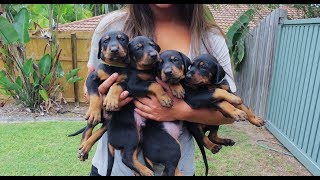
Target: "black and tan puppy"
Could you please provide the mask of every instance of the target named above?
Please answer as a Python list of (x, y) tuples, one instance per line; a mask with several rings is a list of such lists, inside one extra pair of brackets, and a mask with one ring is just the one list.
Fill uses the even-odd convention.
[[(126, 89), (127, 69), (129, 63), (128, 52), (127, 46), (128, 47), (129, 40), (128, 36), (124, 33), (120, 31), (110, 31), (105, 33), (102, 37), (99, 42), (99, 46), (98, 59), (102, 59), (102, 62), (95, 71), (89, 74), (86, 80), (86, 86), (88, 91), (89, 97), (89, 108), (85, 116), (88, 122), (86, 127), (73, 134), (68, 136), (74, 136), (82, 132), (83, 133), (81, 143), (79, 150), (79, 157), (81, 161), (83, 161), (88, 158), (88, 153), (96, 141), (106, 132), (107, 128), (108, 121), (106, 117), (102, 118), (101, 114), (106, 111), (113, 111), (118, 110), (119, 101), (119, 97), (122, 92)], [(104, 80), (106, 80), (109, 76), (117, 71), (119, 75), (116, 81), (110, 88), (102, 105), (99, 93), (98, 88)], [(102, 127), (93, 134), (92, 133), (93, 128), (102, 120)], [(104, 105), (106, 109), (104, 111), (101, 106)]]
[[(161, 164), (165, 167), (162, 176), (168, 176), (181, 175), (181, 172), (177, 168), (181, 155), (181, 148), (178, 139), (181, 133), (182, 125), (182, 121), (166, 122), (159, 122), (148, 120), (143, 130), (143, 154), (149, 168), (153, 169), (153, 164)], [(160, 60), (158, 64), (158, 77), (169, 85), (172, 91), (173, 95), (179, 98), (183, 98), (185, 93), (183, 88), (180, 82), (184, 79), (187, 68), (191, 63), (190, 59), (182, 53), (174, 50), (168, 50), (160, 53)]]
[[(193, 108), (205, 108), (210, 107), (218, 110), (227, 117), (237, 120), (249, 120), (249, 122), (259, 127), (264, 125), (264, 121), (259, 117), (258, 117), (246, 106), (242, 102), (241, 98), (233, 94), (231, 91), (227, 81), (225, 78), (226, 74), (222, 67), (218, 62), (215, 57), (209, 54), (204, 54), (195, 58), (186, 75), (185, 84), (185, 101)], [(230, 139), (225, 139), (218, 137), (217, 133), (219, 126), (212, 126), (199, 124), (195, 127), (193, 123), (187, 123), (188, 126), (192, 128), (197, 127), (196, 131), (200, 131), (203, 137), (203, 141), (205, 146), (214, 153), (219, 151), (222, 145), (230, 146), (234, 145), (234, 141)], [(208, 137), (204, 135), (208, 131), (210, 131)]]
[[(159, 55), (160, 47), (150, 38), (143, 36), (137, 36), (130, 41), (128, 46), (130, 61), (130, 65), (128, 75), (128, 79), (127, 90), (129, 91), (129, 95), (133, 97), (143, 97), (149, 94), (154, 94), (162, 105), (166, 107), (172, 107), (172, 100), (165, 92), (161, 86), (155, 81), (156, 73), (156, 66), (159, 59)], [(114, 161), (114, 149), (121, 150), (122, 158), (123, 163), (140, 175), (145, 176), (152, 176), (154, 172), (139, 162), (137, 158), (141, 136), (140, 134), (143, 122), (142, 118), (136, 118), (134, 111), (135, 105), (131, 102), (118, 111), (114, 112), (108, 128), (108, 163), (107, 176), (111, 175), (111, 173)]]

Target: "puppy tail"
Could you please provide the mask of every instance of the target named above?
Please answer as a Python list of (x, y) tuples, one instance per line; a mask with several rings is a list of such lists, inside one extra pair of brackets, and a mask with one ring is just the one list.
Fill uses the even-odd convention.
[(72, 134), (69, 134), (68, 137), (75, 136), (83, 132), (86, 128), (87, 127), (83, 127), (83, 128)]
[(185, 125), (186, 123), (188, 129), (196, 141), (202, 155), (203, 160), (205, 165), (205, 176), (209, 175), (208, 174), (208, 164), (206, 155), (203, 142), (203, 137), (202, 133), (198, 130), (195, 124), (190, 122), (185, 122)]
[(112, 169), (114, 164), (114, 158), (115, 154), (111, 154), (110, 150), (111, 151), (110, 147), (108, 147), (108, 148), (108, 161), (107, 172), (106, 176), (111, 176)]
[(202, 142), (200, 139), (195, 137), (195, 139), (200, 150), (202, 155), (205, 166), (205, 176), (208, 176), (208, 164), (206, 154), (203, 143)]

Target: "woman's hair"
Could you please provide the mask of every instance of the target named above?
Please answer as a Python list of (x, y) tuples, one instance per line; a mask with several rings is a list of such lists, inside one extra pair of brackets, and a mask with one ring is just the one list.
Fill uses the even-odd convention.
[[(208, 36), (210, 32), (223, 36), (226, 39), (225, 35), (221, 28), (216, 25), (214, 21), (210, 21), (205, 15), (205, 4), (176, 4), (179, 14), (182, 19), (190, 28), (192, 35), (192, 41), (194, 45), (192, 48), (194, 54), (199, 56), (200, 42), (202, 41), (206, 49), (210, 52), (209, 49), (211, 49), (210, 44), (208, 41)], [(124, 25), (123, 30), (130, 38), (137, 36), (143, 35), (148, 36), (156, 40), (154, 29), (154, 20), (152, 11), (149, 4), (128, 4), (122, 9), (128, 13), (126, 17)]]

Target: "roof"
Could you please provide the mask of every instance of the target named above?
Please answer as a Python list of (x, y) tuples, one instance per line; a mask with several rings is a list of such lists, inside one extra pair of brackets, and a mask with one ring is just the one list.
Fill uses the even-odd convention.
[[(218, 26), (222, 28), (226, 33), (228, 29), (237, 19), (241, 16), (240, 15), (249, 9), (251, 7), (247, 4), (213, 4), (209, 4), (208, 6)], [(264, 5), (265, 6), (261, 6), (255, 11), (255, 15), (252, 20), (249, 24), (250, 29), (251, 29), (257, 25), (262, 20), (268, 16), (272, 11), (271, 9)], [(280, 5), (279, 9), (280, 8), (285, 9), (288, 11), (288, 19), (298, 19), (305, 18), (304, 13), (303, 11), (296, 8)]]
[(96, 16), (89, 18), (64, 24), (59, 24), (59, 31), (85, 31), (83, 32), (90, 31), (94, 31), (99, 22), (105, 15), (105, 14), (97, 16)]
[[(250, 8), (248, 4), (209, 4), (208, 6), (210, 10), (213, 15), (216, 22), (226, 33), (227, 30), (235, 21), (240, 15)], [(90, 31), (94, 31), (96, 27), (101, 19), (105, 14), (93, 17), (69, 23), (59, 25), (59, 31), (82, 31), (86, 32)], [(263, 19), (273, 11), (266, 6), (262, 6), (257, 12), (253, 20), (249, 23), (249, 27), (252, 28), (256, 25)], [(304, 18), (304, 12), (295, 8), (290, 7), (281, 5), (280, 8), (288, 10), (288, 19), (297, 19)]]

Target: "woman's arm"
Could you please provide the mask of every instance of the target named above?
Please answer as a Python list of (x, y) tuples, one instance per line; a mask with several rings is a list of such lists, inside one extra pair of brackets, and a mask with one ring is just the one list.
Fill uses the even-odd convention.
[(173, 106), (170, 108), (163, 107), (159, 102), (155, 96), (151, 95), (148, 97), (139, 98), (136, 100), (134, 102), (137, 108), (135, 110), (138, 114), (146, 118), (151, 119), (158, 121), (166, 121), (183, 120), (198, 123), (209, 125), (214, 125), (229, 124), (235, 121), (229, 118), (225, 118), (219, 111), (214, 110), (210, 108), (206, 108), (192, 109), (184, 100), (173, 97), (173, 96), (167, 84), (158, 79), (157, 80), (165, 89), (169, 95), (174, 101)]

